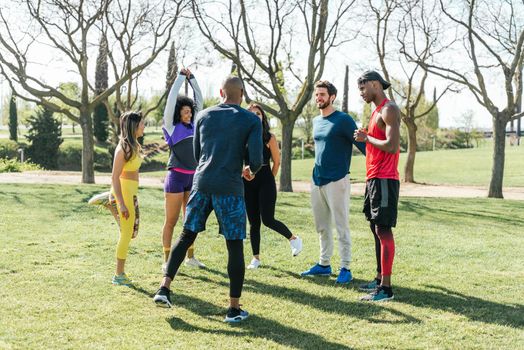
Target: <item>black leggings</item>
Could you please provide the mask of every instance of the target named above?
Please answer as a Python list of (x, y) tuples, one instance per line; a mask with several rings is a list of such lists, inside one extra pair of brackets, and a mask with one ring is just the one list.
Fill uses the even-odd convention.
[(250, 239), (253, 255), (258, 255), (260, 251), (260, 233), (261, 223), (288, 239), (292, 238), (292, 234), (288, 227), (280, 221), (276, 220), (274, 216), (277, 194), (275, 180), (268, 166), (264, 166), (256, 175), (254, 180), (250, 181), (244, 181), (245, 201), (247, 214), (250, 225)]
[[(243, 244), (243, 240), (226, 240), (226, 242), (228, 253), (228, 274), (230, 281), (230, 297), (235, 298), (240, 298), (244, 280), (245, 268), (244, 263)], [(186, 255), (187, 250), (193, 243), (197, 237), (197, 233), (184, 229), (179, 237), (174, 244), (171, 250), (167, 264), (167, 270), (165, 276), (173, 280), (178, 270)]]

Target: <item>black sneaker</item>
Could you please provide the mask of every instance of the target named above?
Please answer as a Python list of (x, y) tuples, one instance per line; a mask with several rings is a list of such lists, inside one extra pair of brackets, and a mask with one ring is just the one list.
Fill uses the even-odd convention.
[(391, 287), (389, 287), (379, 286), (376, 290), (368, 295), (366, 295), (360, 298), (360, 300), (365, 301), (371, 301), (376, 302), (387, 301), (393, 299), (394, 297)]
[(249, 313), (239, 308), (237, 309), (229, 306), (226, 316), (224, 320), (224, 322), (233, 323), (237, 323), (242, 321), (246, 319), (249, 315)]
[(370, 282), (359, 285), (359, 290), (367, 292), (372, 292), (376, 290), (380, 285), (381, 284), (381, 280), (377, 279), (375, 279), (371, 281)]
[(165, 287), (161, 287), (156, 293), (153, 299), (157, 306), (161, 307), (168, 308), (172, 307), (172, 303), (170, 297), (170, 291), (169, 289)]

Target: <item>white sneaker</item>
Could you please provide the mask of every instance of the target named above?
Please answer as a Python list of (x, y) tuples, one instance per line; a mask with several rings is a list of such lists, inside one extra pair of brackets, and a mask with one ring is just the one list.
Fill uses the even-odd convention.
[(89, 205), (100, 205), (107, 206), (109, 203), (109, 199), (110, 193), (109, 191), (94, 195), (88, 202)]
[(167, 272), (167, 262), (166, 262), (162, 264), (162, 273), (165, 275)]
[(289, 241), (290, 242), (291, 250), (293, 256), (297, 256), (302, 250), (303, 247), (302, 240), (300, 237), (296, 236), (296, 238)]
[(255, 258), (253, 258), (250, 263), (247, 267), (247, 269), (256, 269), (261, 265), (261, 261), (259, 259)]
[(206, 268), (206, 265), (202, 263), (197, 259), (194, 257), (190, 258), (187, 258), (185, 261), (185, 265), (189, 267)]

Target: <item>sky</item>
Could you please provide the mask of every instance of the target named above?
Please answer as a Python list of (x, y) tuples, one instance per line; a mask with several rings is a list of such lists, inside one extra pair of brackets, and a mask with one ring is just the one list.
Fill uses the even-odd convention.
[[(356, 84), (356, 80), (361, 73), (368, 69), (380, 70), (379, 62), (365, 46), (365, 40), (356, 40), (330, 52), (322, 78), (333, 82), (341, 92), (343, 84), (345, 64), (349, 66), (349, 110), (361, 112), (363, 107), (363, 102), (359, 96)], [(448, 93), (438, 102), (440, 127), (461, 127), (460, 116), (470, 109), (474, 114), (474, 123), (477, 128), (491, 128), (491, 118), (487, 111), (478, 103), (467, 89), (457, 93)], [(215, 53), (205, 55), (206, 61), (213, 61), (213, 65), (205, 64), (196, 64), (194, 55), (188, 54), (178, 62), (180, 67), (188, 64), (197, 78), (205, 97), (218, 97), (220, 81), (229, 74), (231, 64), (222, 59)], [(78, 80), (77, 76), (71, 71), (65, 68), (59, 57), (45, 46), (37, 47), (32, 55), (39, 58), (32, 63), (32, 72), (50, 84), (55, 86), (62, 82)], [(143, 76), (139, 85), (141, 93), (146, 96), (150, 96), (163, 89), (165, 82), (167, 55), (167, 49), (148, 70)], [(494, 77), (488, 79), (488, 85), (494, 99), (500, 107), (504, 100), (502, 92), (503, 85)], [(426, 91), (431, 92), (435, 86), (438, 92), (443, 90), (446, 83), (440, 79), (430, 76), (427, 82)], [(10, 94), (10, 89), (6, 82), (0, 76), (0, 104), (5, 103), (6, 99)], [(390, 74), (400, 76), (400, 68), (392, 64), (389, 69)], [(199, 52), (197, 55), (202, 56), (200, 50), (208, 44), (201, 40), (195, 44), (200, 47), (194, 52)], [(91, 76), (94, 77), (95, 59), (91, 59)]]

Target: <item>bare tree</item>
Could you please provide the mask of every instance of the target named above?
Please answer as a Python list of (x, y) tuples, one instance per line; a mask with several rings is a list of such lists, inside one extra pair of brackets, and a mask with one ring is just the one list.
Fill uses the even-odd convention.
[[(158, 47), (157, 55), (166, 48), (172, 36), (171, 32), (181, 12), (187, 4), (186, 0), (180, 0), (174, 1), (164, 0), (154, 3), (144, 0), (137, 6), (130, 0), (117, 0), (127, 2), (106, 13), (104, 23), (108, 35), (116, 38), (108, 54), (115, 82), (127, 77), (121, 89), (115, 90), (114, 101), (119, 112), (142, 108), (139, 97), (139, 78), (143, 71), (138, 72), (134, 75), (129, 74), (135, 65), (137, 60), (150, 48), (146, 45), (137, 45), (137, 43), (145, 43), (153, 39), (153, 47)], [(170, 88), (167, 88), (156, 102), (141, 111), (144, 118), (162, 106)], [(118, 115), (113, 112), (115, 108), (110, 108), (109, 102), (105, 101), (108, 111), (116, 132), (119, 127)], [(176, 60), (177, 47), (172, 41), (168, 59), (168, 66), (171, 60), (175, 60), (174, 66), (169, 66), (168, 69), (177, 69)], [(174, 75), (172, 79), (176, 78), (177, 71), (172, 72), (168, 71), (167, 75)], [(153, 38), (149, 28), (155, 30)], [(118, 139), (118, 133), (114, 132), (114, 139)], [(163, 8), (158, 8), (159, 4)]]
[[(130, 0), (82, 0), (78, 1), (64, 0), (43, 1), (39, 0), (24, 0), (26, 14), (31, 19), (29, 28), (22, 28), (8, 19), (4, 9), (0, 9), (0, 72), (8, 81), (16, 95), (24, 99), (40, 104), (53, 111), (62, 113), (81, 126), (83, 139), (82, 166), (82, 183), (94, 183), (94, 149), (93, 130), (91, 114), (95, 106), (104, 101), (113, 93), (120, 93), (120, 88), (125, 84), (131, 84), (136, 77), (155, 60), (158, 55), (168, 44), (177, 19), (184, 5), (184, 0), (134, 1), (132, 5)], [(71, 99), (33, 72), (31, 65), (33, 61), (38, 61), (38, 51), (33, 48), (35, 44), (45, 45), (57, 57), (63, 60), (64, 68), (74, 71), (78, 76), (80, 83), (80, 99)], [(109, 53), (113, 59), (118, 53), (124, 70), (116, 76), (114, 83), (98, 95), (94, 95), (95, 89), (89, 78), (89, 58), (91, 53), (91, 40), (95, 41), (100, 37), (104, 19), (108, 22), (107, 42), (110, 48)], [(65, 108), (54, 102), (58, 100), (70, 108)]]
[[(454, 49), (462, 53), (461, 56), (467, 58), (467, 64), (460, 67), (446, 63), (451, 62), (444, 57), (434, 57), (433, 61), (423, 62), (417, 61), (425, 70), (438, 76), (467, 87), (477, 100), (490, 114), (492, 118), (494, 137), (493, 161), (488, 196), (492, 198), (503, 198), (503, 183), (505, 152), (505, 130), (508, 123), (512, 120), (518, 119), (524, 115), (521, 111), (522, 81), (522, 69), (524, 57), (523, 49), (524, 39), (524, 21), (521, 15), (524, 11), (524, 2), (513, 0), (497, 1), (469, 0), (465, 2), (455, 3), (449, 3), (439, 0), (441, 12), (458, 28), (462, 41)], [(504, 82), (497, 92), (489, 87), (487, 81), (496, 75), (498, 70), (500, 79)], [(503, 91), (506, 99), (500, 108), (496, 105), (494, 97)]]
[[(208, 6), (202, 1), (193, 1), (193, 11), (200, 30), (218, 52), (236, 65), (238, 74), (254, 91), (256, 97), (263, 100), (258, 102), (265, 110), (279, 119), (282, 124), (282, 164), (280, 182), (280, 191), (292, 191), (291, 172), (291, 161), (292, 135), (295, 122), (312, 95), (314, 82), (320, 79), (323, 73), (326, 61), (326, 57), (331, 49), (349, 40), (347, 36), (343, 36), (340, 29), (348, 19), (350, 10), (355, 1), (341, 1), (335, 4), (325, 0), (277, 0), (261, 2), (240, 0), (238, 4), (230, 0), (221, 0)], [(296, 87), (298, 92), (292, 100), (289, 92)], [(246, 90), (245, 97), (247, 102), (253, 100)], [(266, 101), (273, 101), (279, 107), (273, 108)], [(303, 51), (298, 59), (299, 50)]]
[[(425, 8), (429, 3), (415, 0), (404, 1), (386, 0), (381, 2), (381, 7), (376, 6), (374, 1), (368, 0), (369, 6), (375, 17), (375, 26), (374, 41), (380, 64), (386, 80), (390, 81), (395, 80), (388, 69), (393, 61), (400, 67), (403, 74), (403, 78), (399, 85), (395, 84), (388, 91), (388, 97), (399, 106), (402, 120), (406, 126), (408, 133), (407, 159), (404, 168), (404, 182), (415, 183), (414, 168), (417, 146), (417, 120), (427, 116), (435, 107), (437, 103), (444, 94), (450, 90), (451, 86), (446, 87), (438, 97), (434, 95), (433, 102), (426, 108), (420, 108), (425, 101), (425, 90), (428, 73), (416, 64), (410, 63), (415, 56), (417, 61), (424, 62), (428, 60), (442, 48), (437, 48), (436, 43), (440, 40), (441, 24), (438, 18), (432, 15), (433, 8)], [(396, 42), (391, 43), (390, 38), (394, 38), (390, 30), (390, 26), (396, 26), (397, 38)], [(389, 49), (388, 45), (393, 45), (394, 50)]]

